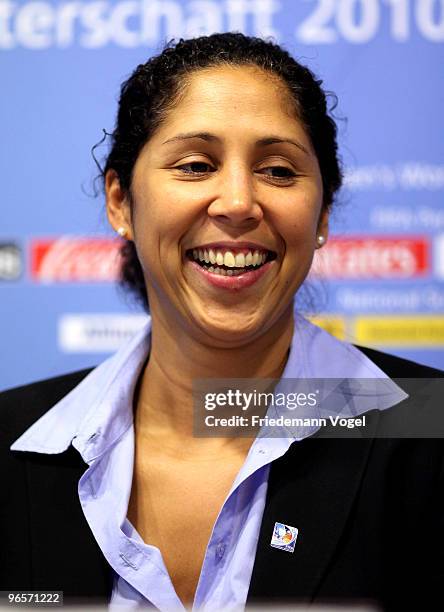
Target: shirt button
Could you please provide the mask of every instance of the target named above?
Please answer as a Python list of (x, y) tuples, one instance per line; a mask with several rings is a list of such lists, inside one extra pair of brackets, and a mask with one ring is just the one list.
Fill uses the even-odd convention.
[(264, 448), (260, 447), (257, 449), (257, 453), (260, 454), (266, 454), (267, 451)]
[(219, 543), (216, 548), (216, 554), (217, 558), (222, 559), (222, 556), (223, 558), (225, 552), (226, 546), (224, 543)]

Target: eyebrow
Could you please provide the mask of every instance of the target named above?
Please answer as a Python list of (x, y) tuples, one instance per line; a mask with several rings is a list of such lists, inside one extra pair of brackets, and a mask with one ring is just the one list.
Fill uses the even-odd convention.
[[(166, 144), (198, 138), (208, 142), (216, 142), (220, 143), (222, 141), (216, 136), (207, 132), (191, 132), (187, 133), (181, 133), (163, 142), (162, 144)], [(310, 155), (307, 149), (300, 143), (298, 141), (286, 138), (282, 138), (278, 136), (271, 135), (257, 140), (255, 144), (259, 146), (266, 146), (274, 144), (284, 143), (291, 144), (295, 146), (306, 154)]]

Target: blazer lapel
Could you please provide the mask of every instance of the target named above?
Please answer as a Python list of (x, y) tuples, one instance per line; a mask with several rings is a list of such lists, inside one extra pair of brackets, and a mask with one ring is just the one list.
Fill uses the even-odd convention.
[[(271, 464), (265, 509), (263, 515), (255, 561), (247, 600), (247, 604), (263, 601), (305, 601), (314, 599), (348, 519), (353, 501), (358, 491), (373, 440), (368, 438), (336, 439), (325, 438), (329, 431), (324, 431), (323, 436), (318, 435), (293, 444), (285, 455)], [(74, 603), (88, 597), (89, 603), (109, 601), (112, 589), (112, 571), (93, 536), (82, 510), (78, 496), (78, 482), (87, 466), (71, 446), (66, 452), (54, 455), (26, 453), (29, 498), (30, 554), (34, 590), (64, 590), (65, 603)], [(295, 550), (291, 553), (270, 547), (275, 521), (298, 528), (299, 532)], [(378, 412), (368, 414), (367, 436), (376, 426), (378, 416)]]
[[(266, 503), (259, 538), (247, 603), (310, 601), (314, 599), (348, 519), (354, 499), (357, 494), (373, 441), (369, 438), (363, 439), (358, 430), (348, 430), (350, 438), (333, 439), (328, 436), (337, 435), (337, 427), (335, 432), (331, 429), (300, 442), (294, 442), (287, 453), (271, 464)], [(270, 547), (274, 526), (278, 522), (297, 528), (299, 532), (293, 553)], [(367, 414), (367, 426), (365, 430), (367, 436), (374, 432), (379, 418), (377, 410)]]
[(75, 449), (71, 448), (57, 456), (37, 453), (27, 453), (27, 465), (29, 500), (29, 516), (31, 539), (31, 561), (34, 589), (64, 591), (65, 602), (84, 599), (109, 600), (112, 586), (112, 577), (111, 570), (93, 536), (82, 510), (78, 496), (78, 481), (87, 467)]

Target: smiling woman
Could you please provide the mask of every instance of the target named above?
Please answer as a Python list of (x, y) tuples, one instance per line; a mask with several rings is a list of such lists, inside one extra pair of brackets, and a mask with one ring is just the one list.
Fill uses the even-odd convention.
[[(339, 341), (294, 312), (294, 299), (309, 271), (315, 250), (327, 243), (329, 212), (341, 183), (334, 121), (328, 113), (325, 94), (312, 73), (276, 44), (234, 32), (180, 41), (138, 67), (122, 89), (116, 126), (103, 174), (108, 218), (122, 240), (122, 280), (149, 308), (150, 322), (135, 338), (99, 367), (3, 393), (0, 399), (6, 434), (2, 440), (7, 468), (3, 491), (13, 491), (1, 503), (3, 518), (0, 589), (64, 590), (66, 599), (90, 605), (93, 597), (115, 604), (153, 607), (160, 610), (239, 610), (252, 603), (363, 602), (394, 610), (422, 609), (437, 598), (444, 572), (441, 558), (443, 449), (440, 439), (422, 440), (416, 433), (415, 388), (409, 397), (390, 377), (440, 378), (439, 371)], [(213, 402), (211, 421), (222, 424), (215, 435), (213, 425), (202, 436), (197, 389), (201, 383)], [(413, 542), (404, 533), (421, 522), (422, 537)], [(278, 397), (298, 398), (297, 406), (278, 402)], [(420, 418), (430, 409), (422, 392)], [(344, 441), (340, 425), (351, 432)], [(403, 440), (407, 431), (416, 440)]]
[[(107, 169), (106, 186), (109, 217), (114, 228), (125, 227), (126, 236), (137, 249), (152, 313), (159, 312), (164, 327), (168, 323), (167, 303), (180, 317), (179, 329), (211, 338), (222, 346), (237, 339), (243, 344), (279, 322), (309, 270), (318, 236), (327, 234), (327, 206), (323, 206), (323, 186), (318, 161), (309, 137), (297, 116), (288, 87), (256, 66), (223, 64), (199, 69), (187, 76), (179, 97), (155, 132), (142, 148), (133, 167), (131, 186), (123, 190), (117, 169)], [(230, 317), (225, 316), (228, 304), (231, 308)], [(185, 123), (190, 132), (182, 132)], [(264, 297), (258, 305), (258, 294)]]

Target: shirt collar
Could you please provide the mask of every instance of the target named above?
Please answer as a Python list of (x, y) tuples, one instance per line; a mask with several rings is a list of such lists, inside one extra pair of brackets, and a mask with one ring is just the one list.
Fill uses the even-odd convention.
[[(90, 463), (107, 451), (125, 432), (133, 423), (132, 399), (139, 375), (149, 354), (151, 334), (151, 319), (149, 318), (145, 326), (112, 356), (92, 371), (68, 394), (21, 435), (11, 446), (11, 450), (56, 454), (67, 450), (71, 443), (79, 451), (85, 463)], [(296, 314), (294, 331), (288, 359), (282, 377), (282, 384), (287, 379), (307, 378), (312, 379), (335, 379), (341, 381), (377, 379), (377, 383), (365, 388), (356, 385), (352, 392), (359, 394), (357, 405), (346, 403), (340, 415), (357, 415), (373, 408), (385, 409), (408, 397), (380, 368), (356, 348), (335, 338), (300, 315)], [(281, 435), (301, 439), (300, 429), (287, 431)], [(315, 432), (305, 427), (302, 438)], [(276, 437), (276, 432), (270, 437)]]
[(149, 354), (151, 323), (149, 318), (143, 328), (111, 357), (105, 361), (84, 378), (76, 387), (32, 425), (12, 444), (11, 450), (27, 451), (54, 454), (63, 452), (72, 444), (80, 453), (85, 462), (90, 463), (101, 455), (123, 435), (133, 421), (132, 406), (132, 399), (139, 375)]
[(296, 409), (291, 414), (284, 406), (272, 405), (267, 411), (267, 418), (287, 417), (308, 420), (305, 425), (263, 426), (258, 434), (259, 438), (288, 438), (292, 440), (299, 440), (312, 435), (320, 429), (321, 425), (317, 424), (317, 420), (326, 419), (328, 423), (330, 417), (355, 417), (374, 409), (384, 410), (409, 397), (386, 373), (354, 346), (339, 340), (321, 328), (311, 323), (301, 315), (295, 312), (295, 327), (289, 356), (282, 376), (274, 391), (275, 395), (280, 393), (287, 397), (289, 393), (310, 392), (317, 391), (320, 399), (315, 406), (307, 404)]

